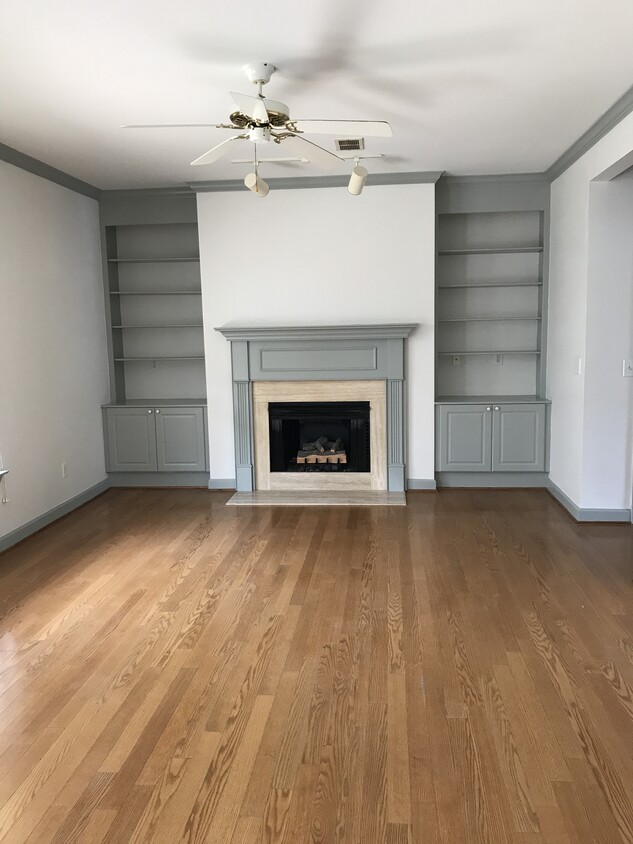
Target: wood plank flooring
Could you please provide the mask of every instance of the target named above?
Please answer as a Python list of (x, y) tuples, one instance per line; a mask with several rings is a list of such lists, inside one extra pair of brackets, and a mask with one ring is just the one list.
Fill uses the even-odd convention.
[(328, 844), (419, 844), (489, 842), (566, 844), (633, 843), (633, 527), (612, 525), (576, 525), (544, 491), (449, 491), (408, 494), (408, 507), (226, 507), (227, 492), (115, 489), (0, 557), (0, 841), (12, 844), (137, 844), (149, 842), (201, 844)]

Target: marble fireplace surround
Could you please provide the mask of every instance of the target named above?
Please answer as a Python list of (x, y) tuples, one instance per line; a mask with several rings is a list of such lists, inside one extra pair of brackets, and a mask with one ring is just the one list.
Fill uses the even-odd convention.
[[(376, 435), (382, 434), (382, 448), (372, 441), (372, 461), (378, 457), (383, 465), (376, 467), (372, 464), (372, 480), (367, 484), (370, 489), (399, 493), (405, 491), (405, 446), (406, 438), (405, 415), (405, 341), (418, 324), (373, 324), (322, 326), (251, 326), (227, 325), (216, 328), (231, 344), (237, 493), (252, 492), (258, 489), (254, 394), (258, 397), (260, 478), (264, 489), (271, 489), (269, 482), (270, 473), (262, 473), (261, 467), (267, 436), (263, 439), (261, 410), (269, 395), (282, 391), (287, 396), (292, 395), (292, 382), (303, 382), (296, 385), (297, 396), (310, 386), (306, 382), (339, 382), (339, 386), (332, 385), (333, 391), (340, 395), (340, 382), (356, 382), (349, 389), (362, 390), (361, 381), (372, 382), (366, 386), (378, 400), (376, 409), (383, 416), (371, 423)], [(282, 479), (280, 488), (288, 490), (293, 487)], [(305, 481), (299, 480), (296, 489), (305, 489)], [(267, 388), (262, 382), (273, 382)], [(384, 394), (384, 404), (379, 400)]]

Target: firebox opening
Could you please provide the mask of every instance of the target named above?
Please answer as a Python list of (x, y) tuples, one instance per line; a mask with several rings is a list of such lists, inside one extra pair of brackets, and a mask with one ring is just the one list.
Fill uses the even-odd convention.
[(270, 472), (370, 472), (370, 403), (366, 401), (353, 402), (272, 402), (268, 404), (269, 418)]

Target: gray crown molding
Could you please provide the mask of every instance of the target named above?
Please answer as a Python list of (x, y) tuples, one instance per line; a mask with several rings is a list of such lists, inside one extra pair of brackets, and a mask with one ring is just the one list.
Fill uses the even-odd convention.
[(296, 340), (383, 339), (405, 339), (420, 323), (412, 324), (374, 324), (315, 326), (235, 326), (227, 325), (214, 328), (228, 340), (233, 341), (280, 340)]
[(189, 196), (193, 193), (192, 188), (188, 185), (179, 185), (179, 186), (143, 188), (105, 189), (100, 192), (101, 199), (106, 200), (133, 199), (148, 198), (150, 199), (163, 197), (184, 196)]
[(441, 183), (449, 185), (493, 184), (500, 183), (533, 182), (547, 182), (548, 180), (545, 172), (497, 174), (473, 175), (453, 175), (445, 171), (441, 178)]
[[(277, 190), (346, 187), (349, 181), (349, 175), (330, 175), (326, 176), (298, 176), (266, 179), (272, 189)], [(420, 171), (418, 172), (371, 173), (366, 182), (368, 186), (411, 184), (435, 184), (441, 176), (443, 171)], [(189, 183), (192, 190), (196, 192), (225, 192), (240, 191), (245, 189), (243, 180), (218, 180), (216, 181), (202, 181)]]
[(94, 199), (100, 199), (101, 191), (96, 187), (15, 149), (7, 145), (0, 143), (0, 160), (4, 161), (21, 169), (48, 180), (61, 186)]
[(633, 111), (633, 87), (631, 87), (582, 135), (549, 167), (545, 174), (550, 182), (555, 180), (601, 139), (607, 134), (620, 122)]

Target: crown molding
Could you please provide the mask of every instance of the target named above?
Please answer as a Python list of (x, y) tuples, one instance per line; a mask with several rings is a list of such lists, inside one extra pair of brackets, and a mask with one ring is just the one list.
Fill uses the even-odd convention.
[(122, 199), (152, 198), (182, 196), (190, 196), (194, 193), (191, 187), (187, 185), (182, 185), (178, 186), (153, 188), (135, 188), (113, 189), (105, 189), (100, 192), (100, 196), (101, 200)]
[(96, 187), (15, 149), (7, 145), (0, 143), (0, 160), (66, 188), (94, 199), (100, 199), (101, 191)]
[[(325, 176), (299, 176), (265, 179), (273, 190), (304, 189), (342, 187), (347, 187), (349, 180), (349, 175), (329, 175)], [(410, 184), (435, 184), (442, 175), (442, 171), (420, 171), (418, 172), (371, 173), (366, 181), (368, 186)], [(189, 187), (196, 192), (227, 192), (244, 190), (244, 180), (216, 180), (191, 182)]]
[(549, 181), (548, 180), (545, 172), (497, 174), (473, 175), (455, 175), (445, 172), (441, 177), (440, 182), (449, 186), (456, 185), (489, 184), (525, 182), (529, 183)]
[(607, 134), (620, 122), (633, 111), (633, 86), (627, 91), (582, 135), (547, 169), (545, 176), (550, 182), (556, 179), (580, 158), (603, 137)]

